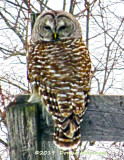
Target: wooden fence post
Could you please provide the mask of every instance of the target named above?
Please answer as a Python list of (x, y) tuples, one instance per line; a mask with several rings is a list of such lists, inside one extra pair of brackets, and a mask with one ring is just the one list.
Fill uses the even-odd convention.
[(52, 139), (53, 128), (52, 126), (50, 131), (46, 129), (47, 134), (50, 134), (50, 137), (49, 137), (44, 140), (43, 136), (42, 138), (42, 132), (43, 128), (45, 129), (49, 128), (41, 117), (41, 105), (39, 104), (27, 103), (27, 99), (30, 97), (26, 95), (22, 95), (17, 97), (15, 102), (12, 103), (8, 106), (6, 116), (7, 117), (8, 133), (9, 144), (10, 154), (11, 160), (54, 160), (52, 159), (59, 160), (57, 159), (62, 160), (68, 159), (68, 157), (61, 154), (60, 150), (54, 145)]

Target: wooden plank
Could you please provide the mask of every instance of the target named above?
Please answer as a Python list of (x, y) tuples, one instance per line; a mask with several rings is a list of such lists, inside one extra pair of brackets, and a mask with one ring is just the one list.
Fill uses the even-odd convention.
[[(90, 97), (90, 102), (88, 106), (87, 110), (84, 116), (84, 118), (81, 124), (81, 127), (82, 141), (88, 141), (92, 140), (99, 141), (124, 141), (124, 96), (113, 96), (97, 95), (93, 95), (91, 96)], [(53, 123), (51, 119), (50, 120), (50, 126), (44, 126), (44, 124), (42, 124), (42, 139), (47, 140), (52, 140), (52, 136), (51, 131), (53, 134), (54, 129), (53, 128)]]
[(124, 141), (124, 96), (110, 96), (100, 95), (98, 96), (91, 96), (90, 99), (90, 103), (89, 103), (87, 111), (84, 117), (84, 120), (81, 125), (82, 140), (86, 140), (105, 141)]

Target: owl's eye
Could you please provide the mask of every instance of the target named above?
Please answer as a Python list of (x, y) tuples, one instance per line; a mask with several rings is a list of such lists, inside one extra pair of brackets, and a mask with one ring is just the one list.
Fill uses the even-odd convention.
[(64, 25), (60, 27), (59, 30), (63, 30), (67, 28), (68, 27)]
[(51, 27), (47, 25), (45, 25), (44, 28), (48, 30), (51, 30)]

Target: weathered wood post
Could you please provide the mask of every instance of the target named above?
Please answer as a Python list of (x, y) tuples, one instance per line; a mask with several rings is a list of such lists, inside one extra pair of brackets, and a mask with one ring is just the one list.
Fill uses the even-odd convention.
[(55, 159), (56, 160), (60, 159), (61, 160), (68, 159), (68, 155), (61, 155), (61, 153), (59, 149), (53, 144), (52, 138), (53, 128), (53, 123), (51, 118), (50, 120), (50, 124), (52, 124), (52, 125), (48, 127), (45, 122), (46, 121), (42, 119), (41, 113), (42, 115), (41, 105), (39, 104), (27, 103), (27, 99), (30, 97), (26, 95), (24, 95), (16, 97), (16, 102), (11, 103), (8, 107), (7, 110), (6, 118), (7, 116), (8, 134), (9, 144), (10, 154), (11, 160), (51, 160)]
[[(52, 138), (53, 130), (54, 132), (53, 125), (53, 121), (49, 117), (50, 124), (48, 127), (42, 117), (42, 112), (40, 104), (26, 103), (29, 96), (25, 95), (21, 95), (16, 98), (16, 102), (11, 103), (8, 107), (6, 116), (7, 118), (9, 144), (11, 160), (59, 160), (67, 160), (69, 159), (68, 155), (63, 155), (61, 151), (53, 144)], [(85, 114), (83, 122), (81, 123), (81, 127), (82, 141), (88, 141), (92, 140), (97, 141), (124, 141), (124, 96), (111, 96), (97, 95), (95, 96), (90, 96), (90, 102), (86, 114)]]

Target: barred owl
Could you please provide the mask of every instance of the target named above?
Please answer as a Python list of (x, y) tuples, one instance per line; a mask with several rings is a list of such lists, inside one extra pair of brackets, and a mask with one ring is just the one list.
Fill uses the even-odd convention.
[(86, 109), (87, 101), (88, 94), (90, 90), (90, 84), (91, 62), (89, 52), (82, 39), (82, 34), (80, 25), (78, 21), (70, 14), (64, 11), (49, 11), (40, 14), (36, 20), (33, 29), (27, 57), (28, 77), (29, 82), (31, 86), (32, 92), (29, 102), (36, 102), (40, 100), (47, 111), (52, 117), (54, 121), (55, 132), (53, 138), (56, 145), (61, 149), (66, 150), (71, 149), (75, 149), (79, 145), (80, 141), (80, 124)]

